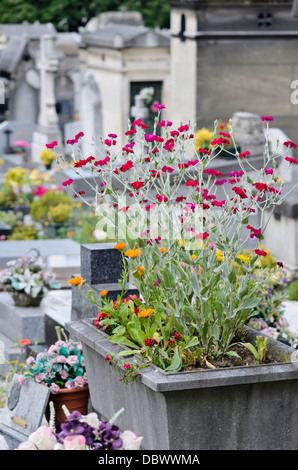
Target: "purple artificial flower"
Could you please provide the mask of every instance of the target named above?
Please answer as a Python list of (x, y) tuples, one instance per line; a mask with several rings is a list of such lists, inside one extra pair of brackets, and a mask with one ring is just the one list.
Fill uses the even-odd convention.
[(108, 422), (101, 422), (99, 425), (98, 434), (95, 440), (94, 445), (94, 450), (116, 450), (121, 449), (123, 444), (118, 427), (114, 425), (112, 425)]

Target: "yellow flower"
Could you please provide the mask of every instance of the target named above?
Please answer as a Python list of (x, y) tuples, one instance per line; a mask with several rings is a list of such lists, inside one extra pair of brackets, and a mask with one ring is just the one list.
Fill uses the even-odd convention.
[(222, 261), (223, 259), (223, 254), (219, 249), (216, 253), (216, 260), (218, 261)]
[(76, 286), (82, 282), (83, 280), (84, 279), (80, 276), (75, 276), (77, 277), (72, 278), (67, 282), (70, 284)]
[(192, 260), (195, 260), (197, 257), (198, 256), (194, 254), (192, 255), (191, 256)]
[(196, 151), (200, 150), (198, 149), (208, 147), (211, 141), (213, 134), (213, 132), (208, 129), (204, 127), (203, 128), (197, 131), (195, 135), (195, 143), (194, 143)]
[(238, 257), (241, 261), (245, 263), (249, 263), (251, 259), (249, 256), (245, 256), (241, 254), (239, 254)]
[(130, 249), (125, 252), (125, 256), (127, 256), (134, 259), (136, 257), (141, 254), (140, 250), (136, 248), (131, 249), (133, 250)]
[(154, 311), (154, 309), (150, 308), (146, 309), (145, 309), (138, 313), (138, 317), (147, 317), (151, 315)]
[(107, 295), (108, 291), (109, 290), (104, 290), (100, 292), (101, 296), (104, 297)]

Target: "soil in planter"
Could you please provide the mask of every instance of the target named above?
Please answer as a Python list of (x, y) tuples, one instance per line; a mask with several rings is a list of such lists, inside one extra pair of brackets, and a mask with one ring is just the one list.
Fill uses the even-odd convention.
[[(229, 350), (237, 353), (241, 357), (239, 358), (235, 356), (225, 355), (215, 358), (207, 358), (208, 362), (216, 368), (227, 368), (231, 367), (252, 366), (257, 364), (256, 360), (253, 354), (242, 344), (239, 343), (234, 345)], [(279, 362), (267, 349), (265, 352), (265, 357), (261, 364), (266, 364), (275, 363)], [(197, 370), (202, 369), (202, 370), (206, 369), (210, 370), (210, 365), (209, 367), (206, 363), (202, 364), (198, 363), (197, 365), (192, 365), (188, 367), (183, 368), (182, 372), (183, 371)]]

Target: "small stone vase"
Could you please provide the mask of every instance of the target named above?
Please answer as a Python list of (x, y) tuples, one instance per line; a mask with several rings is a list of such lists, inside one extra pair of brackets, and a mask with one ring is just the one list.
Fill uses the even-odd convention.
[(43, 295), (42, 294), (37, 296), (38, 297), (33, 297), (23, 292), (10, 292), (10, 294), (14, 301), (15, 306), (26, 307), (35, 307), (39, 306), (42, 299), (43, 299)]

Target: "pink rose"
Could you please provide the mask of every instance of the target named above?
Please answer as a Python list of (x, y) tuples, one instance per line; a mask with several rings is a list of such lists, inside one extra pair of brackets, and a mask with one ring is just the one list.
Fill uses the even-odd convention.
[(78, 357), (75, 355), (71, 355), (67, 358), (66, 362), (70, 365), (72, 366), (77, 364), (79, 361), (78, 362)]
[(53, 432), (53, 428), (46, 425), (43, 425), (30, 435), (28, 439), (30, 443), (31, 441), (36, 446), (38, 450), (53, 450), (54, 447), (57, 442), (57, 440)]
[(139, 450), (140, 448), (143, 437), (138, 437), (134, 432), (127, 430), (120, 434), (120, 438), (122, 439), (123, 443), (123, 449), (126, 450)]
[(52, 394), (56, 394), (59, 393), (60, 389), (60, 388), (57, 384), (53, 383), (52, 383), (50, 387), (50, 390)]

